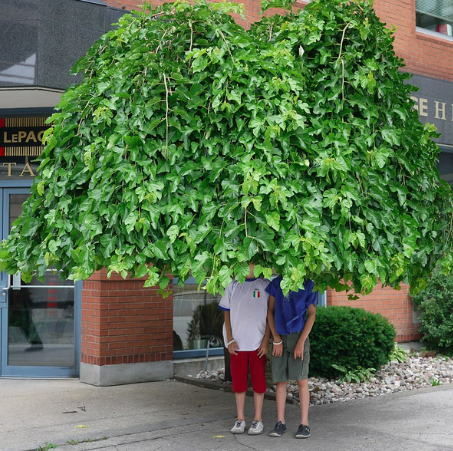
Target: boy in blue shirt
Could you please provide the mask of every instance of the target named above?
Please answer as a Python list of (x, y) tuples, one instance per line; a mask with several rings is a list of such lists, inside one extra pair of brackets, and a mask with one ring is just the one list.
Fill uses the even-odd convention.
[(282, 275), (270, 282), (265, 291), (269, 294), (268, 313), (268, 322), (273, 338), (273, 344), (271, 360), (272, 376), (273, 380), (276, 385), (276, 399), (278, 420), (275, 427), (269, 435), (273, 437), (279, 437), (286, 431), (285, 408), (287, 393), (287, 380), (296, 380), (298, 385), (301, 411), (301, 420), (295, 438), (308, 438), (311, 434), (308, 421), (309, 399), (308, 377), (310, 354), (309, 334), (315, 321), (317, 293), (313, 291), (314, 283), (310, 280), (304, 281), (304, 288), (296, 292), (290, 292), (284, 297), (280, 284), (282, 280)]

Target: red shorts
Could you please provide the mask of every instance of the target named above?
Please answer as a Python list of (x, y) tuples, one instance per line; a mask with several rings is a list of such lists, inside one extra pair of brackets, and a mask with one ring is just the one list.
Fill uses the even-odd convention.
[(258, 357), (257, 350), (253, 351), (238, 351), (236, 356), (232, 354), (230, 357), (231, 367), (231, 372), (233, 383), (233, 391), (236, 393), (241, 393), (247, 391), (248, 387), (248, 375), (250, 370), (251, 380), (253, 391), (257, 393), (264, 393), (267, 387), (265, 373), (265, 367), (267, 360), (266, 356)]

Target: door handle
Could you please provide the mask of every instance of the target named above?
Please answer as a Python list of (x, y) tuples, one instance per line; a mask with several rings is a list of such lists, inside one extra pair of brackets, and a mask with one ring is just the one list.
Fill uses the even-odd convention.
[(9, 275), (8, 278), (8, 285), (6, 287), (2, 287), (2, 291), (1, 296), (4, 297), (6, 296), (6, 292), (8, 291), (11, 286), (10, 279)]

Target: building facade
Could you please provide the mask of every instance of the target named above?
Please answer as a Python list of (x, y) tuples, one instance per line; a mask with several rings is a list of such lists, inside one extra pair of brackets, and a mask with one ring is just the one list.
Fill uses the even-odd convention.
[[(173, 376), (173, 359), (205, 355), (207, 343), (203, 336), (217, 337), (222, 320), (215, 309), (218, 299), (199, 292), (190, 279), (184, 288), (173, 285), (173, 295), (164, 299), (153, 289), (143, 288), (143, 281), (109, 277), (100, 270), (87, 281), (75, 283), (64, 281), (50, 271), (44, 283), (34, 280), (25, 285), (18, 276), (0, 274), (0, 376), (53, 377), (79, 377), (82, 381), (96, 385), (108, 385), (164, 379)], [(70, 74), (70, 68), (102, 34), (108, 31), (121, 15), (141, 5), (140, 0), (3, 0), (1, 5), (0, 28), (2, 47), (0, 54), (0, 182), (1, 239), (7, 237), (14, 219), (19, 215), (37, 171), (36, 157), (42, 150), (42, 135), (46, 127), (45, 121), (51, 114), (65, 88), (79, 79)], [(395, 52), (406, 61), (404, 70), (414, 75), (410, 83), (420, 88), (413, 95), (421, 121), (435, 124), (442, 135), (437, 141), (440, 148), (439, 170), (444, 179), (453, 184), (453, 6), (451, 1), (425, 0), (374, 0), (375, 11), (386, 24), (395, 26)], [(383, 314), (396, 326), (398, 342), (420, 339), (419, 324), (408, 293), (408, 286), (400, 290), (378, 289), (368, 296), (350, 302), (344, 293), (327, 292), (320, 300), (328, 305), (350, 305)], [(256, 0), (246, 0), (246, 20), (236, 19), (245, 27), (259, 19), (260, 3)], [(198, 321), (204, 318), (213, 326), (200, 334)], [(300, 1), (295, 7), (303, 9), (307, 2)], [(216, 348), (219, 344), (214, 337), (210, 343)], [(222, 353), (220, 347), (210, 353)]]

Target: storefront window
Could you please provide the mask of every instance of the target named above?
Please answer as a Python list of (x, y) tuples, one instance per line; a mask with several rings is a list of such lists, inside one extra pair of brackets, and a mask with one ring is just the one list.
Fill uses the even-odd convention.
[(416, 0), (416, 25), (418, 27), (450, 36), (453, 36), (452, 30), (453, 22), (453, 0)]
[[(199, 290), (195, 279), (189, 278), (183, 287), (177, 286), (177, 278), (173, 282), (174, 334), (174, 344), (175, 358), (178, 351), (187, 351), (206, 350), (209, 343), (209, 348), (221, 348), (223, 351), (223, 339), (222, 335), (223, 319), (223, 311), (217, 307), (222, 296), (214, 296), (209, 294), (203, 289)], [(205, 351), (199, 351), (201, 355)]]

